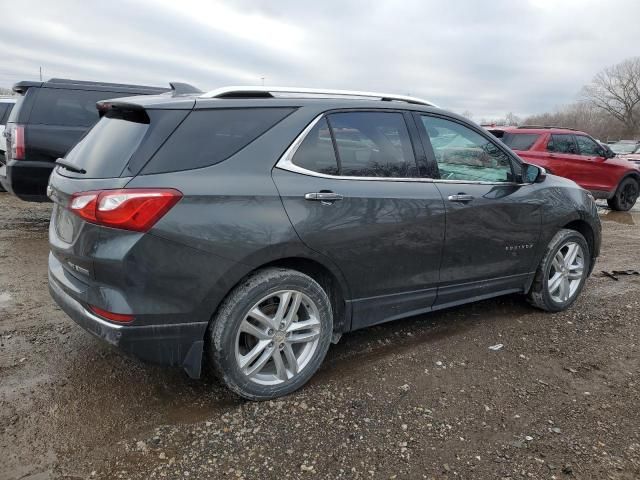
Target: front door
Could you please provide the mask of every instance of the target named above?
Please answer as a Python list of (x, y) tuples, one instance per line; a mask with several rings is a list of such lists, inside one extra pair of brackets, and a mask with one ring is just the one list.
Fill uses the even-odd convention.
[(416, 159), (424, 155), (421, 145), (416, 145), (411, 141), (404, 113), (385, 111), (352, 111), (329, 114), (316, 121), (297, 150), (281, 160), (273, 171), (273, 176), (288, 215), (301, 240), (310, 248), (331, 258), (341, 269), (349, 284), (352, 298), (353, 318), (352, 328), (358, 328), (429, 310), (436, 298), (439, 268), (444, 234), (444, 207), (442, 197), (433, 182), (419, 177)]
[(530, 186), (517, 184), (513, 165), (514, 160), (486, 134), (454, 119), (434, 115), (416, 114), (416, 121), (422, 134), (427, 152), (433, 155), (438, 167), (439, 177), (435, 184), (443, 197), (446, 209), (446, 222), (445, 243), (440, 274), (440, 287), (435, 305), (442, 307), (511, 291), (522, 290), (535, 268), (533, 260), (541, 230), (541, 203), (532, 193)]

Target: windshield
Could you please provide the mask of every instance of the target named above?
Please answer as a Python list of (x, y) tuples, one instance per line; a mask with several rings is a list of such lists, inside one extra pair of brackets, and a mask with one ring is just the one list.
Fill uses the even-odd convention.
[(635, 152), (638, 148), (638, 144), (634, 143), (629, 143), (623, 142), (625, 143), (619, 142), (621, 143), (617, 143), (610, 145), (610, 147), (614, 153), (619, 154), (630, 154)]

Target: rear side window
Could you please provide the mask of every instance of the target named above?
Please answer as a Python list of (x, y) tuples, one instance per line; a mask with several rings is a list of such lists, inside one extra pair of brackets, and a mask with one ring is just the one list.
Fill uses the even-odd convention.
[(8, 117), (7, 122), (11, 122), (16, 123), (17, 119), (20, 109), (21, 106), (24, 101), (26, 93), (25, 95), (21, 95), (17, 97), (16, 96), (16, 101), (12, 109), (11, 109)]
[(88, 127), (96, 123), (99, 118), (96, 106), (96, 101), (112, 98), (121, 97), (125, 94), (113, 92), (40, 88), (28, 123), (64, 126)]
[[(149, 128), (149, 123), (139, 123), (116, 118), (103, 117), (80, 141), (65, 157), (67, 163), (86, 171), (86, 173), (78, 175), (70, 174), (81, 178), (111, 178), (120, 176), (132, 155), (138, 148)], [(69, 175), (68, 171), (61, 169), (60, 174)]]
[(524, 151), (529, 150), (538, 139), (540, 135), (539, 134), (535, 134), (513, 133), (505, 132), (503, 138), (502, 136), (502, 141), (513, 150), (519, 150)]
[(578, 154), (578, 150), (573, 135), (567, 134), (553, 134), (547, 145), (547, 150), (553, 152), (571, 154)]
[(335, 113), (328, 116), (330, 125), (336, 142), (340, 167), (340, 175), (345, 176), (376, 177), (415, 177), (419, 176), (411, 142), (404, 118), (401, 113), (387, 112), (350, 112), (348, 113)]
[(227, 109), (197, 110), (192, 112), (171, 136), (163, 146), (143, 169), (141, 174), (152, 174), (201, 168), (219, 163), (241, 150), (292, 112), (293, 108), (244, 108), (240, 109)]

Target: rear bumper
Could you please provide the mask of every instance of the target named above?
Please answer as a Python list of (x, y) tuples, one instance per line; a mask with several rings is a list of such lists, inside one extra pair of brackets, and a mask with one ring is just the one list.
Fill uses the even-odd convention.
[(50, 162), (31, 161), (21, 160), (11, 160), (0, 165), (0, 184), (8, 191), (22, 200), (36, 202), (45, 202), (49, 200), (46, 194), (46, 189), (51, 172), (54, 168), (54, 164)]
[(52, 297), (62, 309), (66, 313), (78, 324), (90, 333), (125, 352), (145, 361), (170, 366), (180, 366), (184, 368), (191, 378), (200, 378), (204, 339), (207, 323), (203, 322), (134, 326), (116, 324), (105, 320), (97, 316), (85, 308), (81, 302), (75, 299), (65, 290), (64, 283), (57, 279), (51, 268), (49, 268), (49, 290)]

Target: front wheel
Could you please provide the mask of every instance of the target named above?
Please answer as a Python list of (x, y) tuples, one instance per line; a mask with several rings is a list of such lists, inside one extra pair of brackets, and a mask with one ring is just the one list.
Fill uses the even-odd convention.
[(309, 276), (294, 270), (275, 268), (269, 268), (254, 273), (233, 290), (222, 304), (213, 321), (209, 336), (208, 355), (215, 374), (230, 390), (249, 400), (267, 400), (291, 393), (305, 384), (320, 366), (328, 350), (332, 335), (333, 321), (331, 304), (323, 288)]
[(548, 311), (557, 312), (567, 309), (577, 298), (583, 287), (590, 269), (591, 260), (589, 247), (583, 236), (577, 231), (562, 228), (553, 238), (549, 244), (535, 275), (534, 281), (528, 296), (529, 302), (536, 307)]
[(640, 186), (635, 178), (625, 178), (619, 185), (613, 197), (607, 200), (609, 207), (615, 210), (622, 211), (629, 211), (635, 204), (640, 192)]

